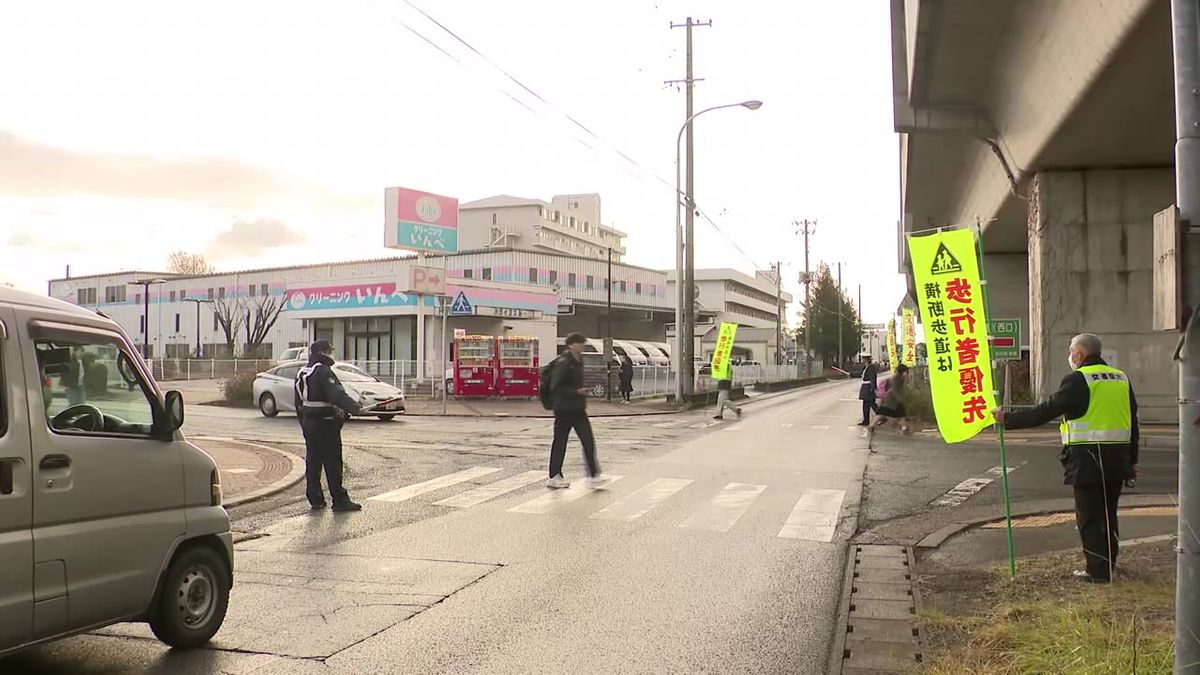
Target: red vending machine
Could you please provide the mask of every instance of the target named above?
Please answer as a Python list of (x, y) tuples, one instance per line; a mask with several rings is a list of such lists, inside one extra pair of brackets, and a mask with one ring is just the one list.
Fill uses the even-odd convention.
[(496, 337), (497, 368), (496, 394), (503, 398), (538, 397), (539, 370), (538, 340), (534, 338), (512, 336)]
[(495, 361), (495, 336), (473, 336), (469, 335), (455, 339), (454, 392), (456, 396), (469, 397), (489, 397), (495, 393), (496, 376)]

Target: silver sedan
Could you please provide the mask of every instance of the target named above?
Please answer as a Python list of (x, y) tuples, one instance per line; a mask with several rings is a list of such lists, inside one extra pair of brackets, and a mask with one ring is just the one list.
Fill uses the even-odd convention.
[[(338, 362), (333, 367), (346, 392), (364, 407), (393, 399), (399, 399), (382, 408), (373, 410), (365, 414), (386, 421), (405, 411), (404, 395), (402, 390), (378, 379), (350, 363)], [(302, 360), (277, 366), (256, 376), (253, 386), (253, 398), (263, 416), (273, 417), (282, 412), (295, 412), (294, 401), (294, 390), (296, 375), (305, 364)]]

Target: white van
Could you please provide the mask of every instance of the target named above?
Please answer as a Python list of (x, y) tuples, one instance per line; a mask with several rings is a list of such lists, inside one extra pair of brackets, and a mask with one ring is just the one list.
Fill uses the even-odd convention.
[(161, 393), (128, 337), (114, 321), (68, 303), (0, 287), (0, 571), (0, 654), (123, 621), (146, 621), (160, 640), (175, 647), (195, 647), (208, 642), (223, 622), (232, 584), (233, 552), (228, 515), (222, 506), (219, 474), (214, 460), (182, 436), (183, 402), (179, 392)]

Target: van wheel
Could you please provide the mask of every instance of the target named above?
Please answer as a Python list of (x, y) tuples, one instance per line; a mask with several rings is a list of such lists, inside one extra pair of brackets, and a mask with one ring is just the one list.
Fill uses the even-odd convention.
[(187, 649), (204, 645), (216, 634), (224, 619), (229, 601), (230, 577), (224, 561), (216, 552), (206, 547), (196, 547), (182, 551), (173, 561), (164, 578), (156, 610), (149, 623), (152, 631), (159, 640), (172, 647)]
[(272, 394), (266, 391), (260, 398), (259, 403), (259, 409), (262, 415), (269, 418), (277, 416), (279, 412), (276, 400)]
[(385, 422), (389, 422), (393, 420), (397, 416), (394, 414), (380, 414), (382, 415), (377, 415), (378, 419)]

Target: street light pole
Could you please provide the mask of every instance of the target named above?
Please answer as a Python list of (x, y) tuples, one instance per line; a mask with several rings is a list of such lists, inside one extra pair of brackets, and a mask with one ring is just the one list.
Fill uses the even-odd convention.
[[(739, 103), (714, 106), (688, 116), (677, 135), (675, 198), (676, 259), (676, 270), (675, 274), (677, 297), (675, 312), (675, 330), (676, 338), (674, 348), (675, 368), (676, 372), (675, 399), (677, 403), (682, 402), (684, 394), (692, 391), (693, 354), (694, 348), (694, 312), (685, 311), (685, 306), (691, 306), (692, 297), (691, 283), (685, 283), (685, 245), (688, 249), (687, 264), (688, 277), (693, 276), (692, 267), (695, 259), (689, 254), (693, 245), (690, 239), (685, 242), (683, 226), (681, 220), (681, 207), (686, 206), (691, 214), (695, 207), (690, 182), (686, 193), (681, 190), (681, 144), (684, 132), (690, 128), (693, 120), (703, 114), (723, 108), (744, 107), (750, 110), (756, 110), (762, 106), (762, 101), (750, 100)], [(690, 145), (688, 160), (690, 176), (692, 164), (692, 155)]]
[(183, 298), (183, 302), (190, 302), (195, 304), (196, 312), (196, 358), (200, 358), (202, 354), (200, 313), (200, 305), (210, 303), (211, 300), (200, 298)]
[(159, 278), (157, 279), (146, 279), (128, 282), (128, 285), (141, 286), (143, 289), (143, 318), (142, 323), (143, 343), (142, 354), (143, 358), (148, 360), (150, 357), (150, 346), (148, 337), (149, 331), (149, 321), (148, 317), (149, 305), (149, 286), (154, 285), (160, 285), (166, 283), (164, 279)]

